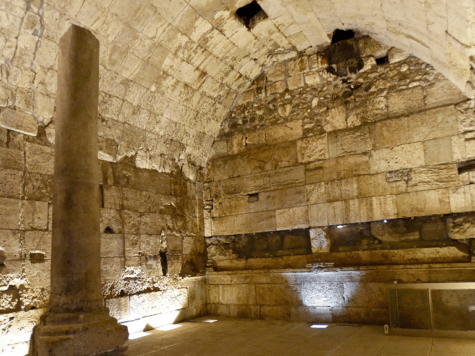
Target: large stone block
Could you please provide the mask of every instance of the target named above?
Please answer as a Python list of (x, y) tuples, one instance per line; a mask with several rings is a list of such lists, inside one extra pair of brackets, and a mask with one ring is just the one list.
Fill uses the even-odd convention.
[(342, 105), (337, 107), (329, 109), (323, 117), (323, 127), (326, 132), (330, 132), (332, 131), (339, 130), (347, 128), (346, 115), (346, 107)]
[(448, 234), (450, 238), (458, 240), (472, 239), (475, 238), (475, 218), (472, 216), (461, 216), (457, 217), (449, 218), (447, 220)]
[(438, 108), (409, 115), (406, 120), (408, 135), (410, 142), (426, 141), (427, 140), (449, 136), (456, 135), (458, 131), (457, 112), (454, 106), (448, 106), (446, 107)]
[(101, 209), (101, 218), (100, 231), (104, 233), (113, 234), (119, 234), (123, 232), (122, 221), (121, 211), (116, 209), (109, 209), (103, 208), (105, 209)]
[(330, 252), (331, 250), (331, 242), (330, 238), (325, 230), (321, 228), (312, 228), (314, 229), (310, 229), (310, 239), (312, 251), (312, 253), (319, 253)]
[(20, 259), (21, 248), (20, 235), (20, 231), (16, 230), (8, 230), (0, 229), (0, 248), (4, 251), (6, 260), (7, 261)]
[(472, 211), (473, 209), (472, 203), (471, 186), (463, 186), (449, 189), (450, 208), (452, 213), (458, 213)]
[(22, 201), (22, 213), (20, 222), (23, 229), (28, 230), (34, 229), (45, 230), (48, 228), (48, 222), (49, 206), (47, 202), (31, 201)]
[(54, 171), (54, 149), (50, 147), (44, 146), (39, 145), (27, 142), (25, 145), (26, 163), (27, 170), (30, 172), (40, 173), (42, 174), (53, 175)]
[(349, 130), (333, 132), (328, 135), (329, 157), (334, 157), (343, 156), (362, 153), (370, 151), (372, 147), (372, 139), (368, 125), (363, 127)]
[(255, 286), (256, 290), (256, 294), (257, 304), (262, 305), (292, 305), (299, 304), (300, 300), (300, 285), (273, 284), (258, 284)]
[(272, 231), (276, 230), (276, 219), (274, 211), (267, 211), (263, 212), (254, 213), (239, 215), (235, 216), (235, 230), (234, 234), (251, 233), (255, 232)]
[(396, 170), (405, 168), (409, 168), (422, 166), (425, 164), (424, 157), (424, 151), (423, 144), (419, 142), (420, 143), (416, 143), (399, 146), (392, 148), (385, 148), (372, 151), (370, 161), (371, 173), (377, 173)]
[(129, 314), (131, 318), (142, 317), (157, 314), (161, 314), (183, 309), (188, 307), (188, 288), (180, 288), (178, 289), (172, 289), (155, 292), (132, 295), (129, 300)]
[[(368, 155), (362, 154), (364, 155), (354, 155), (335, 158), (328, 159), (322, 164), (323, 168), (323, 178), (321, 175), (307, 176), (307, 183), (316, 183), (323, 180), (331, 180), (349, 178), (364, 174), (369, 174), (370, 170), (369, 159)], [(310, 170), (311, 166), (307, 168)]]
[(404, 90), (398, 91), (388, 94), (388, 112), (389, 116), (396, 116), (420, 110), (425, 107), (423, 91), (421, 87), (415, 87)]
[(53, 195), (53, 178), (51, 175), (47, 175), (38, 173), (27, 172), (24, 177), (25, 185), (25, 192), (26, 196), (29, 200), (46, 201), (51, 202)]
[(328, 158), (328, 150), (327, 135), (320, 135), (307, 138), (297, 141), (298, 161), (301, 163), (305, 163), (323, 160)]
[(372, 219), (377, 220), (392, 219), (398, 217), (398, 211), (396, 203), (396, 198), (392, 194), (387, 196), (381, 196), (373, 197), (372, 200), (373, 214)]
[(341, 306), (345, 305), (344, 294), (344, 285), (341, 283), (315, 283), (307, 282), (301, 284), (301, 299), (304, 306), (325, 307), (332, 307)]
[(38, 127), (36, 121), (32, 115), (27, 113), (22, 112), (17, 110), (13, 110), (9, 108), (4, 108), (0, 113), (0, 127), (1, 127), (21, 133), (32, 136), (36, 136), (38, 132)]
[(426, 216), (444, 214), (450, 213), (450, 204), (448, 190), (444, 189), (437, 189), (439, 190), (421, 191), (402, 194), (396, 196), (397, 214), (399, 218), (419, 216)]
[(13, 169), (22, 170), (24, 164), (23, 153), (21, 150), (8, 148), (0, 147), (0, 167)]
[(5, 169), (0, 170), (0, 197), (16, 198), (19, 199), (22, 190), (23, 182), (23, 172), (19, 170)]
[(303, 133), (302, 124), (302, 120), (297, 120), (295, 121), (291, 121), (281, 125), (275, 125), (271, 126), (266, 129), (266, 144), (274, 144), (281, 143), (287, 141), (292, 141), (302, 137)]
[(309, 223), (308, 218), (308, 210), (307, 206), (300, 206), (302, 207), (297, 207), (279, 210), (276, 210), (275, 214), (276, 226), (276, 230), (288, 230), (300, 228), (307, 228)]
[(385, 97), (376, 97), (376, 98), (363, 102), (357, 102), (347, 106), (347, 114), (348, 127), (350, 128), (362, 125), (367, 123), (376, 122), (384, 119), (388, 116), (387, 109), (387, 101)]
[(101, 257), (124, 257), (124, 238), (123, 234), (103, 233), (101, 236)]
[(424, 88), (424, 99), (426, 107), (430, 107), (446, 105), (454, 104), (467, 99), (457, 87), (453, 83), (448, 80), (439, 80), (433, 84)]
[(333, 323), (332, 313), (332, 309), (329, 307), (321, 307), (299, 306), (295, 306), (291, 308), (291, 320), (298, 322), (323, 323)]
[(307, 202), (309, 205), (313, 204), (322, 203), (326, 201), (325, 189), (325, 185), (324, 181), (319, 183), (313, 184), (307, 184), (306, 187)]
[(14, 199), (0, 198), (0, 228), (5, 229), (18, 229), (20, 220), (21, 204), (20, 200)]
[(328, 219), (327, 212), (329, 208), (329, 203), (323, 203), (321, 204), (310, 205), (309, 208), (309, 224), (311, 227), (324, 226), (328, 225)]
[(30, 252), (35, 251), (41, 252), (45, 254), (45, 259), (51, 259), (51, 249), (52, 233), (48, 231), (25, 231), (25, 249), (27, 254), (27, 258), (31, 259)]
[(222, 304), (256, 304), (256, 286), (251, 284), (241, 284), (237, 285), (219, 285), (220, 291), (219, 289), (220, 300)]
[(424, 190), (453, 187), (459, 183), (459, 178), (457, 166), (456, 164), (446, 164), (444, 165), (428, 166), (413, 169), (408, 184), (408, 191)]
[(453, 152), (452, 143), (453, 137), (445, 137), (436, 139), (424, 142), (424, 151), (425, 161), (427, 165), (431, 165), (445, 163), (454, 161), (454, 156)]
[(385, 172), (380, 174), (370, 175), (364, 175), (357, 177), (358, 181), (358, 195), (363, 198), (368, 197), (374, 196), (389, 195), (401, 193), (406, 191), (406, 182), (402, 181), (388, 182)]

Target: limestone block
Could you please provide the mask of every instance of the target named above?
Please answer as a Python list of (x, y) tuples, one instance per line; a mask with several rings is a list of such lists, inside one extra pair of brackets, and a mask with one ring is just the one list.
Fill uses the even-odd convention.
[(290, 320), (291, 312), (291, 307), (288, 305), (279, 306), (273, 305), (268, 305), (264, 306), (261, 306), (260, 309), (259, 315), (259, 319), (264, 320), (281, 320), (286, 321)]
[(327, 214), (328, 220), (328, 225), (335, 225), (342, 224), (346, 222), (347, 222), (347, 215), (345, 203), (344, 201), (334, 201), (336, 202), (329, 203), (328, 206), (328, 210)]
[(298, 304), (300, 300), (299, 296), (300, 292), (300, 285), (273, 284), (257, 284), (255, 287), (257, 304), (264, 305), (293, 305)]
[(304, 56), (291, 60), (287, 62), (287, 69), (290, 76), (303, 72), (307, 71), (309, 67), (308, 57), (307, 56)]
[(422, 142), (409, 144), (390, 148), (385, 148), (372, 151), (371, 154), (370, 163), (371, 173), (376, 173), (401, 169), (423, 166), (425, 162), (424, 159), (424, 148)]
[(101, 235), (101, 257), (124, 257), (124, 238), (123, 234), (103, 233)]
[(308, 209), (309, 209), (309, 225), (313, 227), (320, 226), (325, 226), (329, 224), (328, 221), (327, 211), (328, 211), (330, 203), (324, 203), (320, 204), (310, 205)]
[(109, 310), (109, 314), (120, 322), (121, 321), (128, 320), (129, 316), (129, 296), (124, 297), (105, 299), (105, 305)]
[(449, 189), (450, 209), (452, 213), (458, 213), (472, 211), (472, 201), (471, 197), (470, 186), (463, 186)]
[(218, 285), (208, 285), (207, 288), (207, 299), (208, 303), (215, 304), (221, 303), (220, 302), (219, 296), (220, 290), (220, 286)]
[(345, 305), (344, 294), (344, 285), (341, 283), (315, 283), (307, 282), (301, 284), (301, 299), (304, 306), (327, 307), (333, 307)]
[[(380, 196), (372, 198), (373, 213), (373, 220), (393, 219), (398, 217), (399, 209), (399, 205), (400, 204), (396, 205), (396, 197), (393, 195), (386, 196)], [(400, 198), (400, 195), (396, 196)]]
[(113, 234), (119, 234), (123, 232), (121, 211), (116, 209), (101, 209), (101, 220), (100, 231), (104, 233)]
[(264, 201), (268, 201), (272, 204), (268, 206), (271, 209), (282, 209), (289, 208), (306, 204), (306, 197), (305, 193), (306, 189), (302, 184), (302, 186), (292, 187), (284, 189), (281, 189), (270, 192), (264, 192), (259, 196), (262, 196)]
[(345, 206), (347, 217), (347, 222), (350, 223), (370, 221), (373, 220), (373, 198), (366, 198), (364, 199), (354, 199), (345, 201)]
[[(167, 246), (166, 242), (166, 238), (164, 235), (154, 234), (156, 235), (145, 234), (141, 234), (139, 237), (138, 244), (139, 254), (147, 256), (156, 256), (165, 251)], [(135, 249), (135, 241), (133, 236), (130, 242), (131, 248)]]
[(325, 191), (326, 201), (329, 202), (340, 200), (342, 199), (341, 194), (341, 180), (335, 180), (333, 181), (325, 182)]
[(275, 212), (275, 218), (276, 230), (287, 230), (299, 228), (304, 228), (308, 227), (309, 223), (308, 214), (308, 209), (306, 205), (301, 207), (296, 207), (287, 209), (277, 210)]
[(459, 125), (460, 132), (468, 132), (472, 130), (475, 125), (475, 114), (472, 101), (469, 101), (464, 103), (457, 105), (457, 117)]
[(373, 148), (391, 147), (398, 146), (403, 144), (410, 143), (412, 139), (408, 130), (407, 123), (407, 118), (403, 117), (377, 122), (373, 127)]
[(396, 196), (397, 212), (397, 218), (420, 216), (426, 216), (444, 214), (450, 213), (450, 204), (448, 190), (444, 189), (414, 192), (402, 194)]
[(376, 98), (362, 102), (353, 103), (347, 106), (346, 111), (347, 119), (348, 123), (348, 127), (351, 128), (367, 123), (376, 122), (388, 117), (387, 108), (387, 101), (386, 97), (376, 97)]
[(302, 185), (305, 181), (305, 168), (302, 164), (294, 167), (284, 168), (276, 170), (244, 177), (232, 178), (220, 182), (220, 188), (224, 194), (236, 194), (251, 193), (265, 191), (270, 191), (295, 186)]
[(22, 213), (20, 222), (24, 230), (28, 230), (35, 229), (46, 230), (48, 226), (48, 202), (30, 201), (22, 201)]
[(251, 233), (255, 232), (272, 231), (276, 231), (276, 217), (274, 211), (268, 211), (266, 212), (262, 212), (239, 215), (234, 217), (235, 223), (235, 230), (234, 234)]
[(425, 100), (426, 107), (432, 107), (437, 106), (448, 105), (456, 103), (463, 101), (467, 99), (463, 94), (453, 83), (448, 80), (440, 80), (431, 85), (424, 88)]
[(230, 315), (230, 305), (214, 304), (208, 304), (207, 307), (207, 314), (209, 315), (228, 316)]
[(181, 235), (171, 234), (167, 234), (166, 237), (167, 249), (167, 253), (169, 254), (173, 254), (182, 255), (183, 253), (183, 238)]
[(126, 257), (138, 257), (140, 249), (139, 248), (140, 236), (135, 234), (125, 234), (124, 237), (124, 252)]
[(346, 302), (348, 307), (382, 308), (383, 309), (387, 308), (387, 296), (386, 287), (384, 283), (365, 283), (363, 289), (360, 283), (354, 282), (348, 282), (344, 284), (344, 298)]
[(267, 71), (267, 79), (271, 82), (284, 80), (286, 77), (286, 63), (284, 62), (279, 62), (270, 67)]
[(27, 142), (25, 145), (26, 162), (26, 166), (29, 172), (33, 172), (50, 175), (53, 175), (54, 171), (54, 149), (50, 147), (43, 146)]
[(366, 152), (370, 151), (372, 147), (372, 141), (368, 127), (369, 126), (364, 127), (345, 131), (341, 131), (333, 132), (328, 135), (328, 143), (329, 157), (335, 157)]
[(139, 234), (140, 230), (140, 213), (135, 211), (123, 210), (122, 209), (123, 224), (124, 228), (124, 232), (127, 234)]
[(19, 200), (14, 199), (0, 198), (0, 228), (5, 229), (18, 229), (19, 227), (20, 212), (21, 210), (20, 208), (21, 204)]
[(14, 198), (19, 199), (22, 190), (23, 182), (23, 174), (20, 170), (5, 169), (0, 171), (0, 196), (3, 197)]
[(300, 74), (290, 77), (287, 78), (287, 84), (289, 89), (292, 90), (303, 86), (304, 84), (304, 79), (303, 75)]
[(245, 149), (245, 136), (241, 134), (236, 134), (238, 135), (234, 135), (227, 139), (227, 152), (230, 156), (231, 155), (237, 154), (244, 151)]
[(37, 251), (45, 253), (45, 259), (51, 259), (51, 249), (52, 233), (48, 231), (25, 231), (25, 242), (24, 247), (27, 254), (27, 258), (31, 258), (29, 254), (33, 251)]
[(259, 318), (259, 306), (255, 305), (230, 305), (229, 308), (229, 316), (233, 317), (249, 319), (255, 319)]
[(410, 56), (411, 55), (407, 52), (403, 50), (396, 48), (392, 48), (388, 53), (389, 61), (391, 64), (399, 62), (404, 60)]
[(124, 257), (101, 257), (101, 277), (102, 281), (113, 280), (119, 280), (124, 272), (125, 264)]
[(408, 191), (421, 190), (425, 190), (441, 188), (452, 187), (458, 184), (459, 180), (458, 170), (456, 164), (446, 164), (444, 165), (438, 165), (415, 168), (412, 170), (411, 177), (408, 182)]
[[(341, 179), (348, 178), (364, 174), (369, 174), (370, 170), (369, 160), (369, 156), (365, 154), (360, 155), (353, 155), (340, 157), (326, 160), (324, 163), (324, 179), (327, 180)], [(316, 182), (309, 180), (307, 177), (308, 183), (314, 183)]]
[(411, 142), (423, 141), (443, 137), (454, 135), (458, 134), (457, 113), (453, 106), (444, 107), (430, 110), (419, 113), (409, 115), (406, 122), (407, 128)]
[(319, 84), (321, 80), (319, 74), (316, 72), (310, 72), (304, 76), (305, 82), (308, 86), (314, 86)]
[(294, 120), (296, 121), (291, 121), (285, 124), (279, 125), (275, 125), (271, 126), (266, 129), (266, 144), (272, 144), (281, 143), (287, 141), (292, 141), (302, 137), (303, 132), (302, 129), (302, 120)]
[(395, 220), (396, 221), (382, 222), (371, 222), (371, 234), (378, 239), (385, 243), (389, 243), (405, 241), (417, 241), (421, 239), (421, 235), (418, 229), (412, 228), (406, 225), (403, 221)]
[(347, 128), (346, 115), (346, 110), (345, 106), (340, 106), (333, 108), (329, 109), (324, 117), (323, 127), (326, 132), (343, 129)]
[(425, 106), (424, 102), (424, 98), (423, 91), (421, 87), (416, 87), (391, 93), (389, 93), (387, 97), (388, 103), (388, 112), (389, 116), (396, 116), (422, 110)]
[(4, 168), (8, 168), (22, 170), (23, 168), (24, 161), (23, 160), (23, 155), (22, 151), (8, 148), (0, 147), (0, 167)]
[(325, 230), (320, 228), (312, 228), (314, 229), (310, 229), (310, 239), (312, 251), (312, 253), (320, 253), (331, 252), (331, 241)]
[(188, 307), (188, 288), (179, 288), (147, 293), (132, 295), (129, 300), (129, 317), (134, 318), (158, 314), (162, 314), (173, 311), (183, 309)]
[(308, 184), (306, 185), (306, 189), (307, 203), (309, 204), (313, 204), (322, 203), (326, 201), (325, 189), (325, 185), (324, 181), (319, 183), (312, 184)]
[(20, 250), (21, 246), (20, 241), (20, 232), (17, 230), (8, 230), (0, 229), (0, 248), (4, 251), (6, 261), (5, 264), (8, 265), (10, 260), (16, 260), (20, 258)]
[(395, 194), (401, 193), (406, 191), (406, 181), (402, 180), (394, 181), (395, 182), (389, 181), (388, 183), (387, 175), (389, 173), (383, 173), (372, 175), (364, 175), (357, 177), (358, 183), (358, 195), (363, 198), (367, 197)]
[(177, 217), (175, 217), (175, 221), (168, 215), (159, 214), (153, 213), (147, 214), (149, 213), (144, 213), (141, 215), (140, 234), (159, 234), (165, 230), (173, 229), (178, 221)]
[(43, 175), (45, 174), (27, 172), (24, 177), (25, 185), (25, 195), (29, 200), (46, 201), (51, 202), (53, 193), (53, 177), (50, 175)]
[(235, 285), (219, 285), (219, 295), (221, 303), (226, 304), (256, 304), (256, 286), (251, 284), (239, 284)]
[(298, 162), (303, 163), (313, 162), (314, 161), (328, 159), (328, 150), (327, 135), (325, 134), (302, 139), (297, 141)]
[(51, 260), (46, 260), (41, 263), (33, 262), (26, 260), (24, 265), (26, 277), (29, 281), (31, 287), (38, 288), (42, 287), (44, 288), (50, 286), (51, 278)]
[(431, 165), (436, 164), (445, 163), (454, 161), (454, 155), (452, 149), (452, 144), (453, 136), (449, 137), (440, 138), (424, 142), (424, 151), (425, 161), (427, 165)]
[(447, 219), (448, 233), (450, 238), (458, 240), (462, 240), (475, 238), (475, 220), (473, 216), (458, 216), (460, 217), (449, 218)]
[(36, 136), (38, 131), (37, 124), (33, 116), (30, 114), (25, 113), (17, 110), (13, 110), (9, 108), (4, 108), (0, 113), (0, 127), (1, 127), (21, 133), (32, 136)]

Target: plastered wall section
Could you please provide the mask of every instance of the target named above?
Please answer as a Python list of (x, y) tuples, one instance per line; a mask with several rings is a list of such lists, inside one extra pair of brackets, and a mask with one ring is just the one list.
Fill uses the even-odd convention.
[[(104, 297), (112, 315), (128, 325), (132, 333), (148, 325), (158, 325), (206, 313), (206, 300), (203, 273), (205, 268), (202, 212), (202, 185), (185, 178), (181, 172), (172, 174), (137, 168), (132, 159), (116, 163), (98, 160), (102, 173), (100, 184), (102, 193), (101, 226), (101, 259)], [(48, 130), (39, 129), (36, 137), (0, 128), (0, 264), (0, 354), (26, 355), (30, 332), (48, 306), (50, 278), (52, 225), (52, 178), (54, 167), (54, 138)]]
[[(427, 64), (393, 49), (389, 51), (389, 63), (378, 66), (372, 57), (364, 58), (365, 66), (357, 75), (342, 77), (330, 73), (322, 64), (319, 55), (305, 56), (277, 64), (254, 82), (252, 88), (242, 95), (223, 126), (219, 139), (215, 143), (204, 191), (206, 236), (226, 235), (354, 223), (369, 221), (472, 211), (475, 203), (471, 172), (458, 173), (458, 163), (475, 158), (474, 119), (473, 103), (465, 98), (458, 89)], [(360, 51), (379, 49), (360, 42)]]

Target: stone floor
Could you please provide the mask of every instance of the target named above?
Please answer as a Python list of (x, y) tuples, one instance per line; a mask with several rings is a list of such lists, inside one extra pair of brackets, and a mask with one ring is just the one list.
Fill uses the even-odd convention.
[[(218, 317), (206, 317), (173, 325), (173, 330), (153, 330), (145, 333), (132, 335), (132, 337), (143, 336), (129, 341), (130, 345), (126, 355), (131, 356), (147, 355), (176, 356), (231, 356), (236, 355), (251, 356), (276, 355), (295, 356), (403, 356), (475, 356), (475, 340), (389, 336), (383, 334), (382, 327), (372, 326), (331, 325), (326, 329), (310, 329), (310, 324), (275, 321), (248, 320)], [(219, 320), (214, 323), (203, 322), (210, 319)]]

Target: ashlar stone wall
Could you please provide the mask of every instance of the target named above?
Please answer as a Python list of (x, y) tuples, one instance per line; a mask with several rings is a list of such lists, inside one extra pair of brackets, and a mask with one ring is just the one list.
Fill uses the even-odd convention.
[[(112, 315), (128, 325), (130, 332), (141, 330), (147, 325), (157, 326), (206, 313), (206, 298), (204, 272), (205, 266), (202, 213), (202, 183), (194, 182), (184, 176), (178, 167), (173, 174), (137, 168), (132, 157), (116, 162), (98, 160), (102, 173), (100, 184), (102, 193), (101, 226), (101, 245), (103, 294)], [(49, 130), (40, 127), (36, 136), (19, 133), (12, 130), (0, 129), (0, 354), (26, 355), (32, 329), (46, 309), (49, 297), (52, 226), (52, 183), (54, 164), (54, 138)]]
[(473, 115), (472, 103), (429, 65), (396, 49), (391, 49), (378, 44), (366, 36), (358, 40), (349, 40), (349, 46), (358, 49), (360, 57), (328, 65), (328, 50), (277, 64), (255, 81), (252, 87), (241, 96), (229, 116), (214, 147), (214, 154), (209, 166), (209, 176), (205, 188), (205, 236), (228, 235), (324, 226), (472, 211), (471, 173), (460, 169), (461, 163), (473, 158), (475, 154), (472, 147)]

